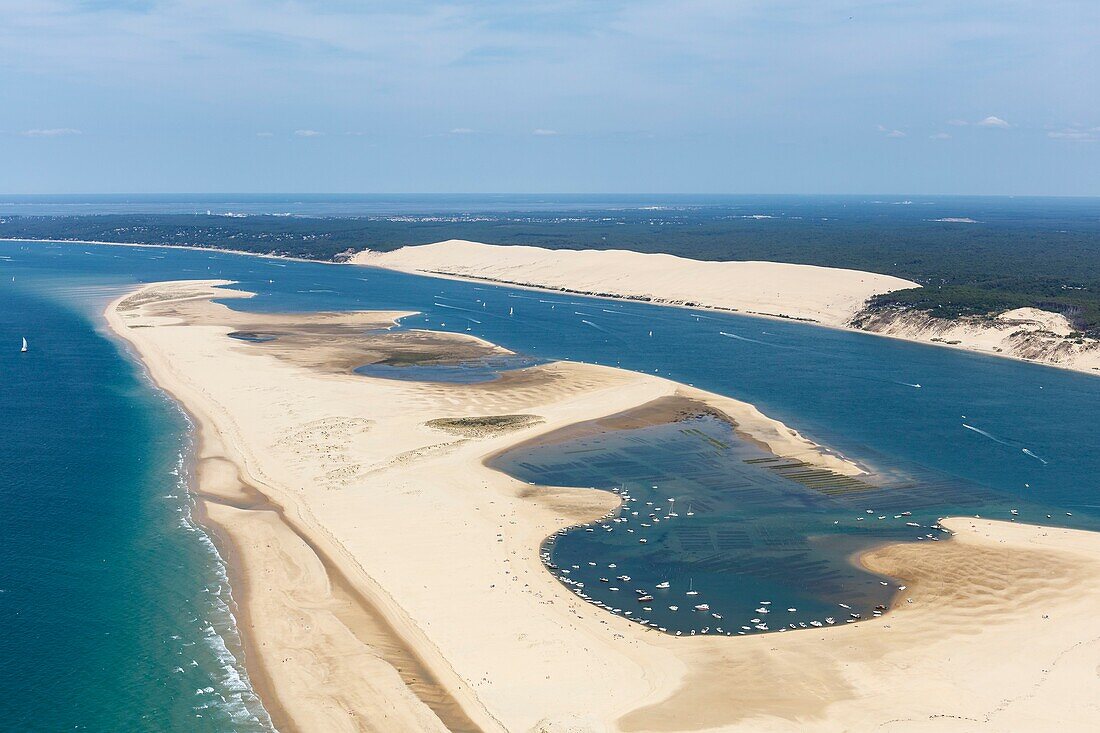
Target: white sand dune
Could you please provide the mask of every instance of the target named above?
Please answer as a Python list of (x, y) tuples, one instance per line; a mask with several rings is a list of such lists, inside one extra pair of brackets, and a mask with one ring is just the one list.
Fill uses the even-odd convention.
[(554, 250), (525, 246), (499, 246), (459, 240), (451, 240), (429, 245), (406, 247), (390, 252), (360, 252), (351, 262), (411, 272), (459, 277), (625, 298), (644, 299), (663, 304), (692, 305), (814, 321), (833, 326), (844, 325), (873, 295), (916, 286), (916, 283), (890, 276), (853, 270), (771, 262), (719, 262), (694, 260), (667, 254), (647, 254), (622, 250)]
[(923, 312), (892, 310), (864, 313), (865, 302), (874, 295), (919, 286), (913, 282), (890, 276), (853, 270), (770, 262), (724, 262), (692, 260), (665, 254), (648, 254), (619, 250), (552, 250), (538, 247), (487, 245), (458, 239), (427, 245), (406, 247), (390, 252), (361, 251), (351, 259), (352, 263), (438, 276), (495, 282), (676, 305), (689, 305), (812, 321), (826, 326), (855, 328), (877, 334), (942, 346), (948, 346), (1093, 373), (1100, 371), (1100, 339), (1072, 336), (1073, 328), (1064, 315), (1024, 307), (995, 317), (948, 320), (933, 318)]

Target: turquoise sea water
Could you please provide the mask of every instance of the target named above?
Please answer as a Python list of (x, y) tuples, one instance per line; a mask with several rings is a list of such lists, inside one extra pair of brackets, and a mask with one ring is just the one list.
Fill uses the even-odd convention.
[[(211, 542), (192, 520), (186, 486), (186, 423), (183, 414), (146, 384), (136, 369), (98, 329), (98, 313), (118, 288), (92, 286), (84, 279), (19, 277), (11, 283), (13, 268), (5, 267), (6, 281), (0, 291), (0, 356), (3, 459), (0, 463), (0, 685), (0, 728), (15, 731), (267, 730), (267, 716), (243, 674), (226, 579)], [(19, 354), (19, 336), (27, 336), (31, 350)]]
[[(754, 403), (764, 412), (871, 468), (882, 486), (853, 498), (823, 498), (755, 463), (750, 449), (709, 421), (621, 436), (608, 443), (553, 448), (587, 451), (559, 461), (553, 453), (506, 457), (508, 469), (524, 479), (628, 490), (640, 503), (697, 500), (693, 517), (676, 517), (646, 543), (618, 543), (615, 533), (574, 531), (555, 542), (554, 560), (561, 568), (618, 555), (646, 585), (698, 583), (715, 609), (739, 627), (765, 598), (817, 619), (837, 597), (873, 605), (883, 588), (840, 561), (849, 551), (873, 540), (918, 534), (893, 515), (909, 509), (922, 525), (943, 511), (984, 512), (1080, 527), (1100, 529), (1100, 447), (1095, 422), (1100, 410), (1100, 377), (795, 323), (437, 280), (383, 271), (178, 250), (3, 242), (0, 246), (0, 441), (5, 450), (0, 469), (0, 628), (0, 718), (23, 730), (262, 730), (266, 718), (242, 675), (227, 586), (211, 544), (190, 521), (180, 475), (187, 449), (185, 420), (102, 331), (99, 313), (110, 296), (129, 284), (167, 279), (221, 277), (238, 280), (258, 297), (231, 306), (266, 311), (371, 308), (418, 310), (404, 325), (477, 335), (534, 358), (597, 362), (657, 374)], [(761, 562), (754, 567), (740, 560), (747, 545)], [(19, 355), (19, 337), (26, 335), (32, 349)]]

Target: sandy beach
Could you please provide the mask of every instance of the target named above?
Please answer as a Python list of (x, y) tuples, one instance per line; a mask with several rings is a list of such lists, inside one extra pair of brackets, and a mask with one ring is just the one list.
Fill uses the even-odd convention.
[(755, 315), (812, 321), (823, 326), (849, 328), (907, 340), (1030, 361), (1090, 373), (1100, 372), (1100, 341), (1075, 335), (1073, 326), (1064, 315), (1032, 308), (1021, 308), (992, 317), (946, 320), (911, 311), (864, 312), (864, 305), (871, 296), (919, 286), (901, 278), (854, 270), (772, 262), (700, 261), (664, 254), (646, 254), (622, 250), (552, 250), (538, 247), (490, 245), (457, 239), (428, 245), (404, 247), (390, 252), (363, 251), (352, 258), (351, 263), (423, 274), (674, 305), (725, 310)]
[[(153, 379), (192, 415), (197, 429), (197, 507), (228, 559), (250, 674), (281, 731), (496, 731), (578, 733), (589, 731), (1092, 730), (1100, 713), (1100, 618), (1100, 534), (956, 517), (943, 522), (956, 534), (952, 541), (884, 546), (859, 558), (870, 570), (905, 580), (908, 589), (884, 617), (833, 628), (735, 638), (672, 638), (585, 604), (547, 572), (537, 553), (544, 538), (563, 527), (590, 520), (614, 508), (616, 497), (603, 491), (531, 486), (486, 467), (485, 460), (505, 449), (578, 423), (687, 399), (719, 412), (770, 452), (853, 477), (862, 469), (743, 403), (652, 376), (595, 365), (556, 362), (511, 372), (483, 384), (433, 384), (369, 378), (350, 372), (357, 365), (400, 360), (405, 363), (502, 353), (495, 345), (455, 334), (370, 331), (390, 324), (403, 313), (253, 314), (233, 311), (210, 298), (248, 297), (215, 280), (151, 284), (112, 303), (106, 314), (112, 330), (132, 346)], [(860, 283), (856, 273), (842, 292), (824, 293), (793, 316), (833, 322), (883, 282)]]

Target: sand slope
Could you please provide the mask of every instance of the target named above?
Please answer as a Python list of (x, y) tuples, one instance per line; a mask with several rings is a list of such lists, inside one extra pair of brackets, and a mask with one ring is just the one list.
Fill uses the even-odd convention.
[[(364, 336), (365, 326), (387, 323), (397, 314), (249, 315), (210, 302), (215, 283), (152, 284), (112, 305), (108, 322), (138, 352), (153, 378), (186, 406), (199, 426), (199, 506), (227, 549), (253, 678), (285, 731), (584, 731), (1092, 730), (1100, 710), (1100, 615), (1100, 534), (985, 521), (949, 520), (957, 541), (885, 547), (863, 558), (870, 567), (910, 582), (899, 608), (882, 618), (836, 628), (738, 638), (671, 638), (594, 608), (573, 596), (543, 568), (538, 545), (549, 532), (606, 512), (616, 500), (602, 491), (528, 486), (484, 466), (483, 459), (524, 439), (677, 395), (707, 401), (775, 452), (850, 473), (860, 470), (744, 404), (658, 378), (594, 365), (555, 363), (516, 372), (486, 385), (441, 385), (364, 378), (334, 369), (393, 350), (420, 354), (493, 348), (458, 335)], [(457, 417), (534, 415), (502, 422), (502, 430), (462, 429)], [(271, 343), (246, 343), (226, 337), (235, 329), (278, 333)]]
[(618, 297), (640, 298), (666, 304), (687, 304), (816, 321), (828, 325), (843, 325), (875, 294), (917, 286), (901, 278), (853, 270), (768, 262), (718, 262), (693, 260), (666, 254), (646, 254), (621, 250), (554, 250), (525, 246), (502, 246), (455, 240), (428, 245), (407, 247), (391, 252), (361, 252), (352, 259), (353, 263), (430, 274), (439, 274)]
[(947, 320), (934, 318), (923, 312), (895, 309), (864, 311), (865, 302), (874, 295), (919, 286), (913, 282), (890, 276), (844, 269), (766, 262), (721, 262), (692, 260), (665, 254), (645, 254), (620, 250), (553, 250), (535, 247), (489, 245), (457, 240), (407, 247), (390, 252), (359, 252), (350, 262), (430, 275), (481, 280), (610, 297), (645, 300), (660, 303), (740, 311), (745, 313), (803, 319), (834, 327), (849, 327), (894, 337), (1027, 360), (1088, 372), (1100, 371), (1100, 340), (1074, 337), (1072, 324), (1062, 315), (1033, 308), (1021, 308), (992, 317)]
[(1100, 370), (1100, 340), (1073, 336), (1075, 329), (1066, 317), (1060, 314), (1033, 308), (1019, 308), (991, 317), (972, 317), (953, 320), (934, 318), (925, 313), (899, 310), (887, 310), (871, 312), (857, 316), (853, 324), (862, 329), (880, 334), (1038, 362), (1070, 369), (1093, 372)]

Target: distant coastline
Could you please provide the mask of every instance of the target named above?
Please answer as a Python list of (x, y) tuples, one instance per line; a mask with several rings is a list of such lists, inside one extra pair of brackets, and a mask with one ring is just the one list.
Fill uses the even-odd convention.
[(273, 253), (264, 253), (218, 247), (211, 247), (192, 245), (144, 243), (97, 240), (9, 237), (0, 237), (0, 242), (25, 242), (55, 244), (79, 244), (164, 249), (178, 249), (207, 252), (217, 252), (269, 259), (285, 260), (298, 262), (330, 265), (343, 263), (329, 260), (304, 258)]
[[(1074, 331), (1067, 320), (1057, 313), (1041, 312), (1039, 318), (1026, 318), (1009, 330), (993, 316), (972, 316), (953, 319), (936, 318), (918, 310), (901, 308), (855, 310), (841, 323), (824, 323), (812, 318), (704, 303), (678, 301), (658, 295), (628, 295), (606, 288), (589, 289), (535, 282), (530, 275), (519, 281), (514, 274), (474, 274), (459, 271), (449, 254), (427, 268), (404, 265), (391, 256), (404, 251), (447, 244), (417, 245), (387, 252), (361, 251), (338, 261), (206, 246), (71, 239), (16, 238), (0, 238), (8, 242), (31, 242), (61, 244), (84, 244), (146, 248), (170, 248), (243, 255), (268, 259), (332, 265), (350, 264), (399, 270), (433, 277), (482, 282), (546, 292), (564, 292), (616, 300), (638, 300), (659, 305), (731, 312), (758, 317), (800, 321), (827, 328), (838, 328), (928, 345), (962, 350), (989, 356), (1012, 359), (1092, 375), (1100, 375), (1100, 338), (1069, 339), (1049, 329), (1054, 322), (1057, 330), (1067, 333)], [(1009, 324), (1022, 320), (1011, 318), (1014, 311), (1005, 314)], [(481, 245), (501, 250), (512, 245)], [(549, 253), (562, 250), (544, 250)]]

